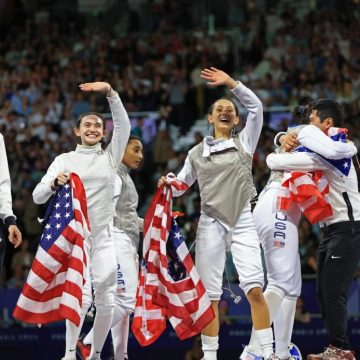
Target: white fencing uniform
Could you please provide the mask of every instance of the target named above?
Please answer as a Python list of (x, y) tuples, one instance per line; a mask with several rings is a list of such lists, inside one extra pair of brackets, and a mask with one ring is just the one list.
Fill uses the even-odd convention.
[[(238, 84), (232, 91), (247, 110), (248, 114), (245, 127), (238, 136), (228, 139), (215, 139), (211, 137), (205, 137), (203, 141), (190, 150), (184, 165), (177, 178), (190, 186), (197, 180), (199, 185), (201, 201), (201, 214), (196, 235), (195, 261), (197, 269), (211, 300), (216, 301), (220, 299), (222, 292), (222, 277), (224, 269), (226, 250), (231, 250), (234, 263), (239, 276), (240, 286), (247, 295), (254, 288), (263, 288), (264, 282), (264, 275), (261, 258), (260, 243), (250, 208), (250, 200), (256, 195), (252, 175), (252, 158), (260, 135), (263, 122), (262, 105), (260, 101), (253, 92), (242, 84)], [(215, 359), (218, 346), (218, 336), (208, 336), (202, 334), (202, 347), (204, 354), (204, 359)], [(271, 327), (257, 330), (257, 334), (267, 358), (271, 356), (273, 337)], [(183, 192), (174, 192), (175, 197)]]
[[(272, 171), (269, 181), (260, 195), (254, 211), (254, 218), (256, 226), (264, 252), (268, 284), (264, 294), (269, 306), (270, 318), (274, 323), (274, 327), (277, 356), (281, 359), (289, 357), (288, 348), (291, 338), (294, 316), (290, 316), (281, 323), (281, 327), (287, 327), (286, 333), (289, 340), (279, 343), (276, 334), (281, 321), (277, 325), (277, 315), (283, 301), (286, 297), (294, 313), (297, 299), (301, 293), (301, 266), (298, 251), (298, 227), (301, 214), (300, 209), (296, 206), (292, 206), (287, 212), (280, 212), (276, 210), (277, 197), (281, 188), (282, 172)], [(293, 129), (297, 133), (300, 144), (317, 153), (329, 159), (339, 159), (352, 156), (356, 153), (356, 149), (352, 143), (343, 143), (332, 140), (313, 124), (306, 126), (299, 126)], [(260, 351), (259, 347), (253, 334), (249, 345), (251, 350), (256, 353)]]
[(293, 205), (286, 213), (274, 210), (279, 189), (281, 188), (281, 184), (274, 181), (267, 185), (261, 194), (253, 213), (256, 226), (264, 252), (268, 283), (267, 288), (278, 287), (283, 290), (285, 294), (298, 297), (301, 292), (301, 269), (298, 251), (298, 226), (301, 215), (299, 208)]
[[(346, 168), (350, 166), (348, 177), (327, 164), (320, 157), (305, 153), (295, 153), (293, 154), (270, 154), (267, 159), (267, 163), (270, 168), (288, 171), (295, 169), (305, 172), (317, 170), (322, 170), (329, 183), (329, 193), (327, 198), (332, 208), (332, 215), (320, 222), (323, 234), (317, 253), (317, 297), (324, 322), (329, 335), (329, 343), (340, 349), (349, 350), (350, 346), (347, 331), (347, 306), (349, 289), (360, 258), (360, 195), (358, 189), (357, 175), (352, 161), (345, 161), (340, 164)], [(354, 152), (349, 154), (348, 159), (357, 150), (353, 147)]]
[[(256, 193), (253, 184), (251, 172), (252, 159), (260, 134), (263, 122), (262, 105), (260, 101), (253, 92), (241, 83), (232, 91), (249, 112), (245, 127), (237, 137), (228, 140), (222, 139), (215, 140), (211, 137), (207, 137), (199, 144), (190, 150), (184, 165), (177, 178), (190, 186), (198, 179), (201, 201), (201, 214), (196, 236), (196, 267), (211, 300), (219, 300), (222, 293), (222, 278), (225, 262), (225, 251), (231, 249), (235, 265), (239, 276), (240, 286), (246, 293), (253, 287), (263, 287), (264, 277), (262, 266), (259, 240), (250, 209), (250, 200)], [(174, 192), (174, 196), (180, 196), (183, 192)]]
[(129, 174), (130, 169), (123, 164), (120, 164), (117, 171), (122, 183), (120, 197), (117, 203), (113, 232), (116, 249), (117, 263), (117, 291), (114, 317), (111, 330), (113, 342), (115, 360), (124, 360), (127, 352), (127, 347), (129, 327), (129, 315), (135, 311), (136, 293), (138, 282), (139, 265), (138, 260), (139, 233), (143, 227), (143, 220), (139, 218), (137, 214), (138, 196), (134, 183)]
[[(112, 140), (106, 150), (102, 150), (100, 143), (87, 147), (78, 145), (75, 151), (59, 155), (50, 166), (47, 172), (35, 189), (33, 193), (34, 202), (38, 204), (45, 203), (53, 193), (50, 184), (61, 172), (68, 173), (73, 172), (78, 174), (84, 185), (87, 198), (88, 214), (91, 231), (91, 235), (85, 242), (88, 253), (88, 262), (90, 267), (91, 281), (94, 291), (97, 310), (94, 326), (94, 342), (90, 359), (100, 359), (100, 353), (110, 327), (114, 309), (116, 286), (116, 258), (112, 230), (112, 221), (115, 211), (115, 205), (114, 198), (118, 196), (116, 192), (118, 179), (116, 175), (116, 165), (120, 163), (126, 147), (130, 132), (130, 122), (118, 94), (108, 97), (114, 123), (114, 130)], [(74, 352), (82, 324), (78, 328), (67, 320), (67, 339), (65, 359), (75, 359)], [(90, 280), (83, 289), (83, 301), (82, 322), (92, 301)]]
[[(116, 211), (114, 219), (114, 225), (112, 228), (112, 233), (116, 250), (117, 269), (116, 273), (117, 281), (114, 316), (112, 321), (111, 330), (113, 341), (115, 360), (123, 360), (127, 351), (127, 345), (129, 326), (129, 315), (135, 310), (136, 294), (139, 268), (138, 259), (139, 232), (142, 231), (143, 223), (143, 219), (139, 218), (137, 214), (138, 196), (135, 186), (129, 174), (130, 169), (121, 163), (116, 171), (121, 181), (120, 189), (121, 188), (120, 194), (116, 204)], [(92, 330), (84, 339), (84, 344), (92, 344)]]

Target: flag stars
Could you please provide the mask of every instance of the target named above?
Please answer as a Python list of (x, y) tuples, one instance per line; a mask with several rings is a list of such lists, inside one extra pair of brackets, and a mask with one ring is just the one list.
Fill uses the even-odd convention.
[(56, 210), (57, 209), (60, 207), (60, 203), (56, 203), (55, 206)]
[(181, 235), (180, 232), (176, 232), (174, 235), (175, 238), (177, 239), (181, 239)]
[(67, 199), (70, 197), (70, 193), (67, 193), (63, 196)]
[(67, 182), (64, 186), (65, 189), (68, 189), (70, 187), (68, 183)]
[(348, 168), (349, 164), (347, 161), (343, 164), (343, 166), (345, 169)]
[(66, 212), (65, 217), (65, 218), (69, 218), (70, 217), (70, 213), (68, 212)]
[(47, 240), (50, 240), (52, 238), (51, 234), (47, 234), (46, 237)]
[(57, 230), (61, 228), (61, 224), (59, 223), (58, 222), (55, 226), (55, 227)]
[(57, 220), (62, 217), (61, 216), (59, 213), (58, 213), (57, 212), (54, 216)]
[(66, 209), (70, 207), (70, 202), (69, 204), (68, 202), (64, 205)]

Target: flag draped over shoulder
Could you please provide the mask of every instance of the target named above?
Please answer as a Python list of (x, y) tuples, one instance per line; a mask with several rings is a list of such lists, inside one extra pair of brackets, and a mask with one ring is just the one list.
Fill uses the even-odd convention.
[(178, 336), (182, 340), (197, 334), (214, 318), (214, 313), (209, 299), (197, 272), (184, 240), (172, 215), (172, 186), (179, 190), (187, 190), (187, 185), (176, 180), (172, 180), (169, 185), (164, 185), (158, 189), (145, 216), (144, 223), (144, 233), (143, 262), (141, 268), (139, 286), (137, 292), (136, 308), (132, 325), (132, 330), (139, 343), (143, 346), (149, 345), (158, 339), (167, 326), (164, 318), (168, 318)]
[[(313, 224), (332, 216), (333, 212), (330, 204), (327, 199), (329, 192), (329, 184), (327, 179), (322, 171), (316, 171), (308, 173), (294, 171), (292, 172), (285, 172), (282, 183), (283, 192), (277, 197), (276, 209), (285, 211), (295, 204), (300, 208), (306, 218)], [(300, 145), (295, 151), (300, 152), (306, 152), (310, 156), (315, 158), (339, 176), (348, 176), (351, 165), (351, 159), (345, 159), (335, 160), (327, 159)], [(327, 135), (336, 141), (346, 142), (348, 130), (344, 128), (330, 128)]]
[(44, 221), (45, 224), (36, 255), (27, 279), (13, 313), (14, 317), (25, 322), (39, 324), (44, 324), (65, 319), (72, 321), (75, 325), (80, 326), (80, 314), (82, 303), (82, 287), (85, 282), (86, 258), (84, 247), (84, 242), (89, 233), (90, 229), (87, 214), (87, 204), (85, 190), (78, 175), (71, 173), (69, 182), (63, 186), (58, 187), (47, 209)]

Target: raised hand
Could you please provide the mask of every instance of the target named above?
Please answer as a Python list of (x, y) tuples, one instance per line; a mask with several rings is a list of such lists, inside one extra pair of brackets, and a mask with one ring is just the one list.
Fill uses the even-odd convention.
[(98, 92), (102, 92), (109, 93), (112, 89), (110, 84), (106, 82), (91, 82), (89, 83), (84, 83), (79, 85), (79, 88), (83, 91), (88, 92), (93, 91)]
[(232, 88), (236, 87), (236, 83), (234, 79), (233, 79), (226, 73), (225, 72), (214, 67), (209, 68), (211, 69), (206, 68), (201, 71), (201, 75), (200, 75), (203, 79), (208, 80), (208, 85), (213, 86), (217, 86), (224, 85), (230, 88)]

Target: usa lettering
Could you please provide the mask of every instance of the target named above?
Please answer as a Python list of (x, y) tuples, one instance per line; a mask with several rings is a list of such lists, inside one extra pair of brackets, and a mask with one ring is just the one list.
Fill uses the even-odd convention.
[(120, 268), (120, 264), (118, 264), (117, 271), (117, 283), (119, 287), (125, 287), (125, 282), (123, 278), (123, 273), (122, 273)]
[(275, 219), (279, 221), (276, 221), (274, 226), (276, 230), (275, 229), (274, 235), (274, 239), (281, 239), (285, 240), (286, 238), (286, 231), (285, 233), (286, 227), (287, 215), (283, 213), (277, 212), (275, 215)]

